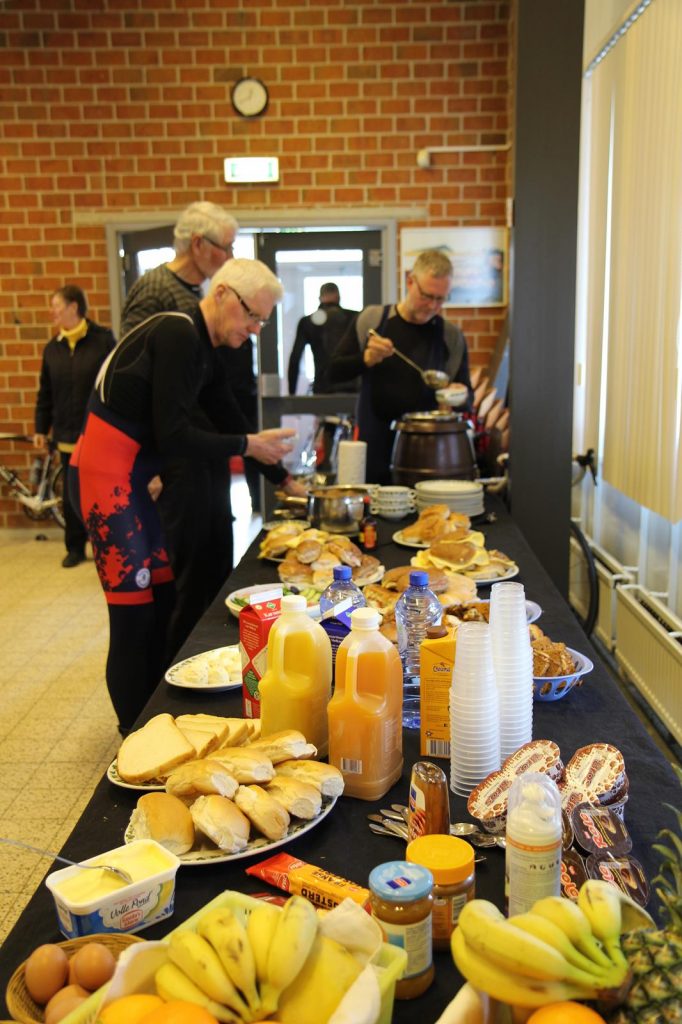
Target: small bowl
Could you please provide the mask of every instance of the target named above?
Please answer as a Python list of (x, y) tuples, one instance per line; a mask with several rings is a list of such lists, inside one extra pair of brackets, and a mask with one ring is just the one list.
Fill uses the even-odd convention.
[(462, 388), (452, 389), (439, 389), (436, 393), (436, 399), (439, 404), (446, 405), (451, 408), (460, 408), (466, 404), (468, 399), (468, 389), (463, 385)]
[[(35, 1003), (26, 988), (24, 972), (26, 962), (22, 962), (14, 971), (8, 983), (5, 995), (7, 1007), (14, 1020), (29, 1024), (42, 1024), (44, 1020), (44, 1008)], [(145, 941), (137, 936), (121, 933), (111, 933), (94, 936), (87, 936), (56, 943), (66, 954), (69, 958), (80, 948), (87, 943), (95, 941), (105, 946), (116, 959), (123, 950), (132, 944)], [(36, 940), (36, 946), (41, 943)]]
[(584, 655), (570, 648), (567, 648), (574, 660), (576, 667), (574, 672), (566, 675), (551, 677), (534, 677), (533, 681), (534, 691), (534, 701), (555, 701), (561, 699), (575, 687), (582, 685), (582, 677), (593, 670), (594, 666), (590, 659)]

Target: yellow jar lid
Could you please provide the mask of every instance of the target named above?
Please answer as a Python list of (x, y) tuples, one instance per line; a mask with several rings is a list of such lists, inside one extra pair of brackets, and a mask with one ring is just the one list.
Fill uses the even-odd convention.
[(457, 837), (441, 834), (420, 836), (409, 843), (406, 850), (406, 860), (427, 867), (432, 873), (436, 884), (454, 884), (463, 881), (473, 873), (475, 854), (473, 847), (467, 842)]

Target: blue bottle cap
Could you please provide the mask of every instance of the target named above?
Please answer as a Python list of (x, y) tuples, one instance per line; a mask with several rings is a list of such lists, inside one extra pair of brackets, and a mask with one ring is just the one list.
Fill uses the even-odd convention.
[(428, 869), (417, 864), (404, 861), (392, 861), (379, 865), (373, 869), (369, 876), (369, 885), (371, 892), (381, 899), (390, 902), (402, 903), (417, 900), (429, 895), (433, 887), (433, 875)]
[(410, 585), (417, 586), (427, 586), (429, 578), (427, 572), (423, 570), (414, 570), (410, 572), (409, 579)]
[(352, 575), (351, 567), (347, 565), (339, 565), (333, 567), (333, 576), (335, 581), (346, 581), (351, 579)]

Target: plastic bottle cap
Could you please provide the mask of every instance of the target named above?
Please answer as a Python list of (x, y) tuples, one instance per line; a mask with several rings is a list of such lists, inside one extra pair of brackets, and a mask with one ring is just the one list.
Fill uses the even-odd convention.
[(307, 602), (305, 596), (301, 595), (287, 595), (282, 597), (281, 604), (281, 609), (282, 613), (289, 612), (305, 612), (307, 607)]
[(421, 836), (411, 841), (406, 848), (406, 858), (410, 862), (419, 864), (429, 869), (433, 875), (436, 884), (454, 884), (465, 880), (474, 871), (475, 851), (468, 842), (450, 835), (433, 834)]
[(415, 570), (410, 572), (409, 579), (410, 586), (426, 586), (429, 580), (428, 573), (422, 570)]
[(404, 861), (392, 861), (376, 866), (369, 875), (369, 889), (382, 900), (398, 903), (404, 903), (423, 898), (432, 891), (433, 883), (433, 877), (430, 871), (422, 866)]
[(380, 622), (380, 614), (378, 610), (370, 607), (359, 607), (351, 611), (350, 616), (351, 630), (367, 630), (378, 629)]
[(341, 565), (333, 567), (333, 576), (335, 581), (346, 581), (351, 579), (352, 573), (351, 567), (346, 565)]

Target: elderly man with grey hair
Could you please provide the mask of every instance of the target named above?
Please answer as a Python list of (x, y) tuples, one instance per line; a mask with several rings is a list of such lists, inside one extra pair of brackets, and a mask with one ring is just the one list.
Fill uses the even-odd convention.
[[(238, 347), (251, 334), (258, 334), (283, 294), (280, 282), (265, 265), (255, 260), (230, 260), (214, 275), (208, 295), (201, 301), (193, 317), (177, 312), (157, 314), (146, 319), (124, 337), (101, 368), (72, 461), (75, 506), (81, 510), (109, 610), (110, 646), (105, 675), (122, 733), (130, 729), (156, 685), (167, 662), (170, 614), (200, 615), (204, 609), (191, 604), (206, 597), (193, 589), (210, 571), (212, 462), (246, 454), (259, 461), (273, 482), (286, 483), (287, 474), (279, 461), (290, 449), (291, 430), (250, 431), (226, 381), (222, 363), (215, 357), (219, 346)], [(185, 459), (192, 486), (186, 489), (187, 503), (178, 502), (172, 490), (153, 503), (146, 482), (168, 457)]]
[(234, 217), (216, 203), (199, 201), (189, 205), (180, 216), (174, 228), (175, 258), (170, 262), (150, 270), (135, 282), (127, 296), (121, 319), (121, 336), (143, 320), (157, 313), (175, 311), (192, 314), (202, 297), (201, 284), (210, 278), (232, 257), (232, 248), (239, 226)]

